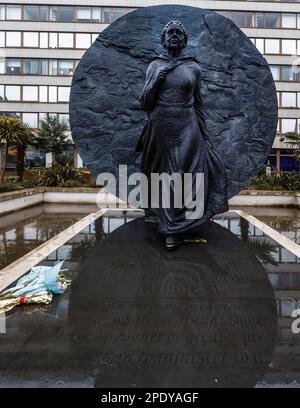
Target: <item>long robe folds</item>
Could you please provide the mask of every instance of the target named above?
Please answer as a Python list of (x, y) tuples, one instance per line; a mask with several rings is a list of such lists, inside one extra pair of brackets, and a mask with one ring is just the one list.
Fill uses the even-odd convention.
[[(199, 65), (196, 59), (186, 54), (174, 59), (164, 53), (153, 60), (147, 69), (145, 85), (140, 96), (141, 107), (148, 112), (148, 121), (138, 144), (137, 150), (142, 150), (142, 162), (141, 171), (147, 176), (149, 185), (148, 200), (148, 208), (151, 208), (151, 174), (155, 173), (180, 174), (184, 181), (184, 174), (191, 173), (192, 181), (190, 188), (190, 198), (199, 200), (199, 192), (205, 206), (200, 217), (195, 218), (187, 217), (187, 212), (192, 211), (186, 205), (185, 185), (182, 190), (182, 205), (178, 209), (174, 204), (174, 183), (170, 183), (171, 191), (169, 208), (163, 208), (163, 188), (160, 189), (159, 208), (153, 209), (159, 216), (159, 231), (164, 234), (174, 234), (187, 233), (202, 224), (216, 214), (228, 211), (228, 206), (225, 167), (217, 153), (210, 144), (208, 137), (202, 109), (201, 86), (201, 73)], [(168, 71), (166, 79), (159, 88), (155, 86), (157, 77), (162, 68)], [(204, 188), (200, 189), (196, 179), (197, 173), (203, 173)]]

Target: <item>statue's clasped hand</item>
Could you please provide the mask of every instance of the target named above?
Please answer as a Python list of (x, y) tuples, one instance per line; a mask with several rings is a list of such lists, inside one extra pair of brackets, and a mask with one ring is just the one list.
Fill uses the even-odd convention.
[(160, 71), (157, 76), (155, 83), (155, 87), (160, 87), (165, 80), (167, 76), (169, 70), (168, 69), (164, 69)]

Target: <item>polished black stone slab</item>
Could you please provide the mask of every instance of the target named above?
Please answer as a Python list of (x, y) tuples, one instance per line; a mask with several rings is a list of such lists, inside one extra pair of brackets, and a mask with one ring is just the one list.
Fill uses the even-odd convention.
[(145, 224), (142, 217), (117, 229), (103, 240), (99, 241), (81, 265), (79, 273), (73, 283), (66, 305), (60, 297), (60, 308), (67, 307), (67, 312), (59, 319), (51, 308), (41, 312), (14, 313), (8, 319), (7, 336), (0, 335), (0, 384), (11, 386), (23, 379), (31, 381), (33, 386), (71, 386), (122, 387), (253, 387), (263, 376), (272, 360), (277, 320), (274, 294), (263, 267), (246, 245), (229, 231), (214, 222), (208, 222), (196, 233), (200, 237), (207, 240), (207, 244), (187, 243), (174, 252), (165, 252), (154, 225)]

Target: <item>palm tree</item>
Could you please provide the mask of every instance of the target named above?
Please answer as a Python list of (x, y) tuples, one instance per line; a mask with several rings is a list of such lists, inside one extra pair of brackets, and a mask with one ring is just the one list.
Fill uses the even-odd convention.
[(17, 170), (18, 175), (20, 179), (22, 179), (24, 168), (24, 164), (25, 150), (27, 145), (32, 143), (33, 139), (33, 131), (27, 124), (23, 124), (19, 118), (11, 116), (0, 116), (0, 143), (5, 146), (4, 158), (3, 163), (2, 169), (0, 177), (0, 184), (4, 183), (3, 182), (5, 173), (8, 154), (9, 147), (13, 145), (17, 146), (18, 151)]
[(17, 175), (19, 179), (19, 181), (23, 181), (25, 155), (27, 146), (31, 145), (35, 145), (35, 135), (33, 131), (27, 123), (23, 125), (27, 128), (27, 132), (25, 136), (21, 139), (16, 141), (17, 153), (17, 158), (16, 167)]
[(73, 145), (72, 141), (68, 140), (66, 133), (69, 130), (67, 122), (60, 122), (56, 115), (50, 115), (40, 122), (40, 126), (36, 133), (35, 142), (37, 148), (47, 153), (52, 153), (55, 157), (60, 154), (64, 152), (68, 147)]
[(295, 149), (294, 151), (294, 155), (296, 159), (296, 160), (300, 161), (300, 134), (296, 132), (288, 132), (283, 135), (289, 140), (285, 141), (285, 142)]

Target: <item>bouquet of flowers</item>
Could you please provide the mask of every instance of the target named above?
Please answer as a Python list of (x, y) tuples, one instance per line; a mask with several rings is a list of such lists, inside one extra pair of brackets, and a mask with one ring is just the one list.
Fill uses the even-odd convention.
[(18, 280), (16, 286), (7, 289), (0, 294), (0, 313), (6, 312), (18, 305), (24, 304), (37, 303), (49, 304), (53, 298), (53, 294), (60, 294), (64, 292), (71, 283), (71, 281), (65, 278), (62, 272), (67, 270), (66, 269), (62, 270), (61, 268), (64, 261), (62, 261), (51, 267), (47, 266), (39, 266), (33, 267), (29, 273)]

